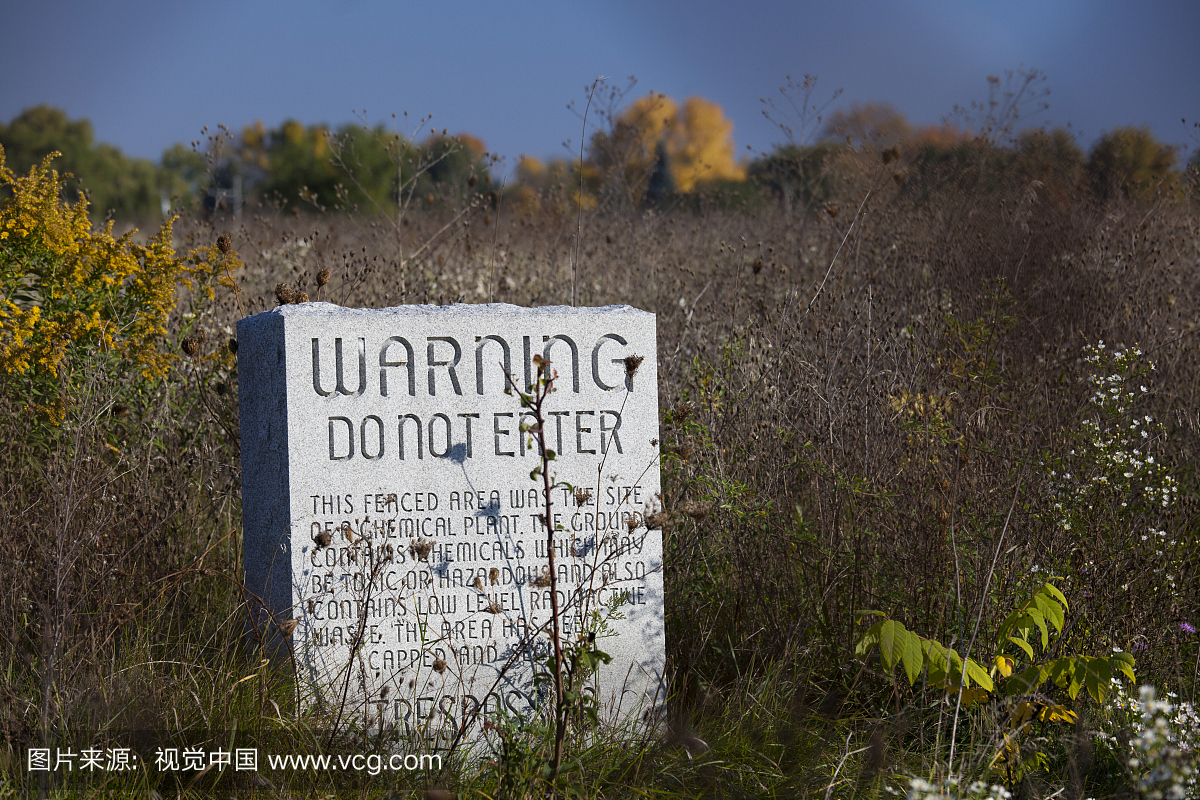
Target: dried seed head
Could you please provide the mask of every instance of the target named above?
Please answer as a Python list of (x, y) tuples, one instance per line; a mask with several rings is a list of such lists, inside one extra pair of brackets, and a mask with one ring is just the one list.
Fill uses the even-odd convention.
[(687, 501), (680, 506), (680, 510), (690, 517), (698, 521), (703, 519), (711, 513), (714, 507), (714, 503), (710, 501), (703, 502), (695, 501)]
[(228, 254), (232, 249), (232, 242), (231, 237), (227, 234), (222, 234), (217, 239), (216, 245), (219, 251), (223, 254)]
[(436, 658), (432, 666), (434, 670), (440, 674), (445, 672), (447, 666), (445, 661), (440, 658)]
[(480, 577), (476, 576), (473, 583), (474, 587), (478, 590), (482, 592), (483, 590), (483, 586)]
[(577, 487), (574, 492), (574, 500), (577, 506), (585, 506), (592, 498), (593, 494), (592, 489), (588, 488)]
[(317, 286), (322, 287), (326, 286), (329, 282), (331, 277), (331, 270), (328, 268), (322, 268), (317, 274), (316, 278)]
[(825, 212), (832, 218), (836, 218), (840, 210), (838, 203), (829, 202), (824, 205)]
[(332, 534), (326, 531), (322, 531), (315, 536), (315, 541), (319, 549), (330, 545), (332, 538)]
[(228, 390), (227, 384), (223, 382), (217, 382), (214, 387), (215, 392), (220, 396), (222, 396), (226, 394)]
[(390, 685), (385, 685), (380, 692), (380, 699), (386, 699), (390, 692)]
[(278, 283), (275, 289), (275, 295), (278, 305), (285, 305), (291, 303), (293, 299), (293, 292), (290, 286), (285, 283)]
[(670, 518), (668, 514), (664, 511), (660, 511), (649, 515), (645, 518), (645, 523), (648, 530), (660, 530), (665, 528), (669, 522)]
[(904, 181), (906, 177), (906, 172), (902, 170), (897, 170), (893, 175), (893, 180), (897, 185), (901, 185)]
[(123, 403), (115, 403), (111, 408), (111, 412), (114, 417), (123, 419), (128, 415), (129, 407)]
[(490, 585), (496, 585), (499, 581), (500, 573), (498, 569), (494, 567), (489, 570), (489, 579)]
[(532, 581), (532, 585), (536, 588), (548, 588), (551, 584), (550, 566), (546, 565), (543, 569), (542, 573)]
[(639, 355), (631, 355), (623, 359), (626, 376), (632, 378), (637, 372), (641, 364), (644, 360), (644, 357)]
[(414, 557), (424, 561), (428, 561), (428, 556), (432, 549), (433, 545), (431, 541), (424, 539), (418, 539), (410, 545), (409, 551)]
[(301, 291), (293, 295), (293, 303), (305, 303), (309, 302), (309, 295), (305, 291)]
[(181, 348), (186, 355), (194, 358), (200, 353), (200, 342), (196, 337), (188, 336), (183, 339), (181, 343)]
[(230, 353), (236, 355), (237, 353), (238, 344), (236, 338), (229, 338), (227, 345)]
[(494, 614), (501, 614), (501, 609), (494, 600), (490, 600), (488, 606), (485, 610), (487, 613)]
[(626, 526), (631, 534), (635, 530), (641, 525), (642, 521), (640, 515), (635, 513), (630, 515), (626, 522)]
[(889, 164), (899, 158), (899, 147), (894, 145), (882, 151), (883, 164)]
[(469, 187), (473, 188), (477, 184), (478, 180), (477, 176), (473, 172), (469, 177), (467, 182)]
[(283, 622), (279, 625), (279, 629), (282, 635), (286, 638), (291, 638), (295, 631), (299, 623), (299, 619), (290, 619)]

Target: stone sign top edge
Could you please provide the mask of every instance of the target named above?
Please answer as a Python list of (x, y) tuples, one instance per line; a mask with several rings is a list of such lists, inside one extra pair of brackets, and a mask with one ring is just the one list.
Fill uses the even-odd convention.
[(308, 302), (299, 304), (289, 304), (246, 317), (241, 321), (247, 321), (273, 314), (284, 318), (299, 317), (353, 316), (363, 318), (387, 316), (469, 316), (477, 314), (522, 314), (529, 313), (550, 316), (584, 313), (601, 314), (644, 314), (653, 317), (654, 313), (628, 305), (615, 305), (575, 307), (563, 305), (526, 307), (505, 303), (474, 304), (462, 303), (441, 306), (432, 304), (408, 305), (379, 308), (350, 308), (326, 302)]

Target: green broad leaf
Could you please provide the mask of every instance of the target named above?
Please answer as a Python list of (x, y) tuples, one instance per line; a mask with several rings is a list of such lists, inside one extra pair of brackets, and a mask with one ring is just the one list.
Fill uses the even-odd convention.
[(945, 681), (948, 688), (956, 689), (959, 684), (969, 685), (969, 679), (964, 684), (963, 667), (963, 662), (961, 656), (952, 648), (946, 648), (947, 663), (948, 662)]
[(1084, 684), (1090, 696), (1098, 703), (1102, 703), (1107, 695), (1112, 675), (1107, 659), (1101, 658), (1096, 658), (1087, 660), (1084, 678)]
[(1075, 671), (1075, 660), (1070, 657), (1062, 657), (1044, 666), (1048, 678), (1054, 681), (1055, 684), (1061, 688), (1066, 688), (1070, 683), (1073, 678)]
[(1109, 658), (1110, 667), (1123, 674), (1128, 677), (1130, 681), (1136, 682), (1136, 678), (1134, 670), (1134, 657), (1128, 653), (1122, 652), (1115, 654)]
[(1009, 633), (1015, 632), (1018, 637), (1028, 641), (1029, 635), (1036, 626), (1033, 619), (1027, 611), (1023, 610), (1013, 614), (1009, 619), (1011, 624)]
[(965, 663), (967, 675), (972, 680), (980, 687), (989, 692), (993, 691), (994, 687), (991, 677), (988, 671), (972, 659), (968, 658)]
[(855, 652), (856, 656), (864, 656), (872, 646), (879, 644), (880, 638), (880, 630), (883, 624), (882, 620), (870, 628), (857, 645)]
[(1008, 636), (1008, 640), (1015, 644), (1026, 653), (1031, 660), (1034, 659), (1035, 655), (1032, 646), (1025, 639), (1012, 636)]
[(902, 656), (903, 665), (911, 687), (921, 672), (924, 665), (924, 654), (920, 637), (910, 632), (905, 638), (905, 647)]
[(1060, 590), (1048, 581), (1042, 588), (1043, 591), (1051, 595), (1054, 599), (1058, 601), (1064, 609), (1069, 609), (1069, 605), (1066, 598)]
[(1044, 667), (1032, 666), (1019, 673), (1015, 674), (1004, 683), (1004, 692), (1006, 696), (1011, 696), (1029, 693), (1037, 689), (1045, 679), (1043, 673)]
[(550, 448), (546, 448), (546, 456), (547, 460), (556, 460), (556, 452)]
[(908, 633), (902, 624), (893, 620), (887, 620), (881, 624), (880, 637), (880, 651), (884, 666), (890, 672), (903, 656)]
[(928, 680), (932, 683), (942, 683), (948, 676), (948, 659), (945, 647), (938, 642), (922, 638), (921, 645), (926, 655), (928, 666)]
[(956, 675), (962, 672), (963, 665), (961, 656), (953, 648), (947, 648), (946, 651), (948, 660), (951, 668)]
[(1068, 696), (1074, 701), (1084, 684), (1084, 670), (1077, 670), (1072, 673), (1071, 682), (1067, 688)]
[(1048, 646), (1048, 630), (1044, 616), (1041, 611), (1035, 608), (1031, 608), (1026, 611), (1040, 631), (1041, 635), (1042, 649), (1045, 650)]
[(1065, 616), (1061, 605), (1048, 596), (1039, 592), (1034, 597), (1035, 605), (1049, 623), (1055, 628), (1056, 632), (1061, 632)]
[(886, 617), (886, 613), (875, 610), (862, 610), (855, 612), (856, 621), (862, 621), (862, 619), (868, 616)]

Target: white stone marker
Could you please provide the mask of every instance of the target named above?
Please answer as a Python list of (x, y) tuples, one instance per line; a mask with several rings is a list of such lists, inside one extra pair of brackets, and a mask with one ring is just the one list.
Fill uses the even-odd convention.
[(365, 724), (391, 726), (443, 748), (460, 736), (477, 739), (483, 720), (501, 710), (520, 715), (541, 702), (532, 677), (548, 655), (550, 610), (542, 483), (529, 477), (541, 453), (519, 429), (533, 418), (505, 388), (511, 378), (522, 390), (536, 382), (535, 354), (550, 360), (559, 377), (546, 404), (546, 445), (558, 453), (550, 473), (579, 490), (555, 489), (551, 498), (561, 623), (566, 644), (592, 631), (612, 662), (594, 677), (605, 717), (611, 721), (656, 714), (665, 700), (661, 532), (647, 529), (647, 517), (660, 510), (655, 316), (628, 306), (523, 308), (504, 304), (348, 309), (322, 302), (283, 306), (238, 322), (245, 566), (254, 625), (265, 640), (279, 642), (279, 625), (298, 620), (291, 642), (311, 703), (319, 697)]

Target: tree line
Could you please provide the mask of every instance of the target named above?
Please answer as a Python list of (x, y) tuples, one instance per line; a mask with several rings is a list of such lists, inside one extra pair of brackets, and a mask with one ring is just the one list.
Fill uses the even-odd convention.
[(1140, 200), (1179, 193), (1196, 184), (1200, 168), (1200, 153), (1181, 166), (1178, 149), (1157, 140), (1147, 127), (1118, 127), (1106, 132), (1085, 152), (1067, 128), (1034, 128), (1002, 136), (947, 124), (919, 127), (890, 105), (875, 102), (832, 111), (806, 139), (782, 123), (786, 141), (767, 151), (738, 158), (731, 124), (718, 104), (695, 96), (680, 102), (653, 92), (626, 102), (627, 89), (610, 89), (594, 111), (582, 156), (544, 160), (522, 154), (511, 181), (499, 181), (495, 173), (498, 160), (473, 134), (429, 130), (419, 142), (384, 125), (349, 124), (336, 128), (289, 119), (270, 129), (259, 121), (236, 133), (222, 127), (189, 144), (178, 143), (165, 150), (158, 162), (128, 156), (112, 145), (96, 141), (91, 123), (46, 104), (28, 108), (0, 128), (6, 167), (21, 175), (56, 150), (55, 169), (71, 175), (66, 191), (87, 193), (94, 218), (150, 219), (185, 210), (218, 212), (246, 202), (266, 203), (282, 210), (384, 212), (415, 201), (431, 207), (501, 191), (512, 209), (524, 211), (608, 204), (632, 208), (687, 205), (701, 200), (754, 205), (773, 201), (789, 208), (818, 206), (833, 194), (843, 156), (870, 149), (896, 162), (894, 177), (919, 191), (933, 182), (974, 169), (982, 187), (1002, 176), (1040, 182), (1050, 196), (1065, 202), (1087, 194), (1104, 200), (1120, 194)]

